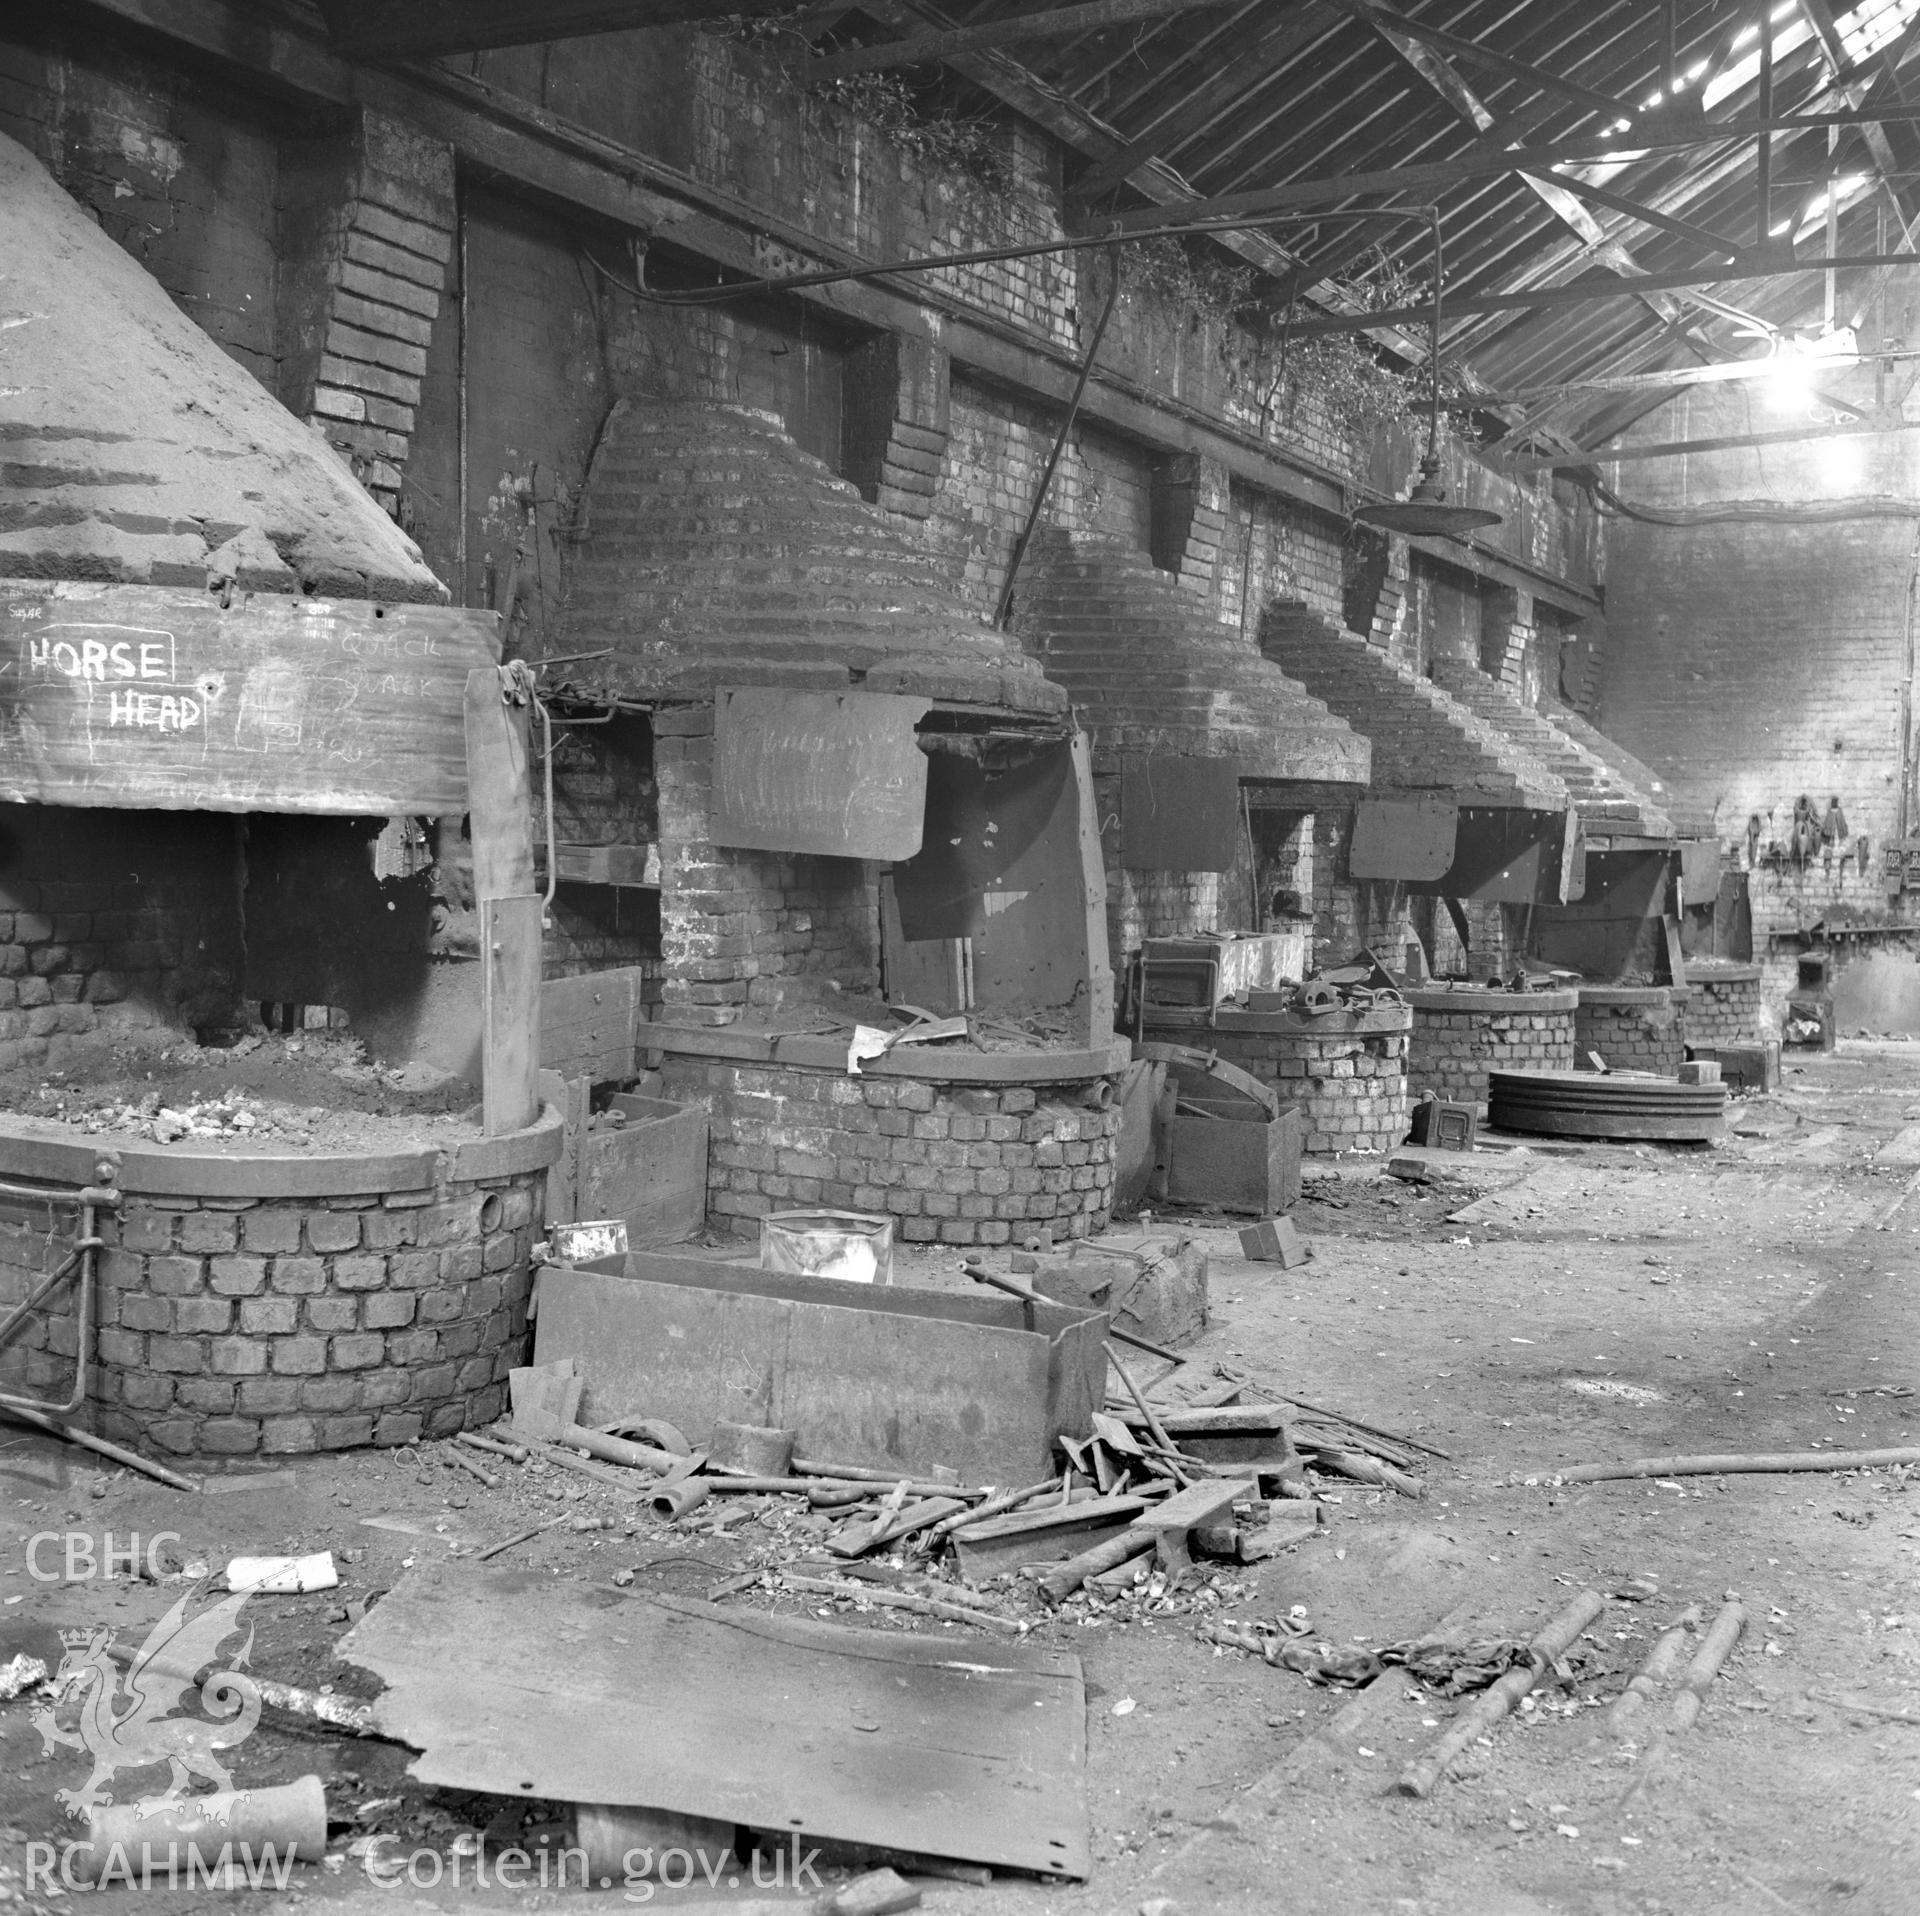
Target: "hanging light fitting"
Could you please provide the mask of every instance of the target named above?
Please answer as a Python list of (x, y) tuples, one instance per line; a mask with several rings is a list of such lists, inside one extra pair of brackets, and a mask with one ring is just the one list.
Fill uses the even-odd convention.
[(1444, 260), (1437, 208), (1431, 219), (1433, 247), (1433, 297), (1430, 311), (1429, 388), (1427, 440), (1418, 478), (1406, 499), (1359, 506), (1353, 513), (1355, 520), (1389, 532), (1412, 536), (1457, 536), (1503, 523), (1501, 514), (1485, 508), (1450, 503), (1440, 479), (1441, 463), (1438, 450), (1440, 345), (1442, 318), (1442, 279)]

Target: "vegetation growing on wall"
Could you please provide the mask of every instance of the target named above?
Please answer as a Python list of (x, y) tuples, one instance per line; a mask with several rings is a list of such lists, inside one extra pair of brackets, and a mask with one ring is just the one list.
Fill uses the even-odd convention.
[(779, 59), (807, 102), (862, 121), (899, 152), (933, 166), (948, 168), (981, 184), (998, 189), (1014, 184), (1003, 130), (986, 115), (961, 115), (930, 103), (926, 95), (890, 71), (869, 71), (822, 82), (809, 79), (806, 69), (818, 50), (794, 22), (805, 19), (804, 12), (792, 15), (731, 22), (733, 35)]

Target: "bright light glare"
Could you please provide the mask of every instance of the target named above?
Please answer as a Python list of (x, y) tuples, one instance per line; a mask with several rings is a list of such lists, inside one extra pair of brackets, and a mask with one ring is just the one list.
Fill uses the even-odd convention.
[(1784, 336), (1777, 344), (1773, 360), (1761, 384), (1766, 403), (1772, 411), (1804, 417), (1810, 415), (1817, 378), (1858, 361), (1857, 338), (1850, 328), (1840, 328), (1814, 337)]
[(1845, 437), (1819, 442), (1816, 447), (1816, 461), (1822, 483), (1834, 489), (1856, 485), (1862, 475), (1865, 440), (1857, 437)]
[(1813, 386), (1813, 367), (1805, 355), (1789, 351), (1782, 353), (1762, 383), (1767, 406), (1775, 412), (1805, 416), (1810, 412)]
[(1862, 0), (1861, 4), (1840, 16), (1834, 23), (1849, 61), (1858, 64), (1891, 44), (1920, 12), (1920, 0)]

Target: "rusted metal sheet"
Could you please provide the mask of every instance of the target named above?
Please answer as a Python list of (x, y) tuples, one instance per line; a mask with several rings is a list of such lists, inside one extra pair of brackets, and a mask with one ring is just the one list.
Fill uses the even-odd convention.
[(1196, 1112), (1176, 1111), (1168, 1145), (1168, 1196), (1175, 1202), (1217, 1206), (1230, 1211), (1267, 1215), (1288, 1210), (1300, 1199), (1304, 1127), (1298, 1107), (1287, 1106), (1270, 1119), (1235, 1118), (1222, 1108), (1200, 1105)]
[(615, 1094), (608, 1105), (626, 1118), (624, 1127), (589, 1129), (581, 1135), (575, 1200), (582, 1218), (625, 1220), (629, 1244), (636, 1248), (682, 1244), (698, 1234), (705, 1222), (709, 1121), (705, 1109), (632, 1094)]
[(587, 1386), (580, 1419), (589, 1425), (639, 1415), (664, 1418), (701, 1443), (716, 1419), (794, 1429), (803, 1454), (837, 1463), (924, 1475), (935, 1465), (951, 1465), (964, 1482), (1006, 1484), (1036, 1480), (1049, 1472), (1056, 1435), (1085, 1436), (1106, 1393), (1105, 1314), (980, 1294), (865, 1285), (765, 1271), (682, 1255), (633, 1253), (625, 1278), (548, 1267), (538, 1277), (535, 1363), (577, 1357)]
[(379, 1732), (422, 1751), (411, 1772), (429, 1785), (501, 1796), (653, 1808), (743, 1825), (779, 1837), (861, 1844), (1065, 1879), (1084, 1879), (1092, 1868), (1085, 1798), (1085, 1689), (1077, 1657), (996, 1642), (841, 1627), (516, 1572), (447, 1565), (412, 1572), (342, 1640), (338, 1653), (386, 1682), (373, 1711)]
[(0, 798), (67, 805), (376, 816), (459, 814), (468, 806), (463, 702), (469, 669), (493, 666), (499, 649), (496, 616), (464, 609), (258, 594), (236, 596), (230, 608), (203, 590), (0, 580)]
[(1130, 869), (1226, 872), (1234, 866), (1241, 828), (1240, 789), (1241, 767), (1237, 759), (1166, 754), (1150, 756), (1144, 764), (1127, 766), (1121, 778), (1122, 863)]
[(1439, 879), (1453, 862), (1459, 810), (1454, 800), (1424, 798), (1409, 801), (1368, 799), (1357, 805), (1349, 858), (1349, 871), (1354, 879), (1423, 880)]
[(1515, 807), (1463, 807), (1459, 815), (1452, 862), (1442, 876), (1432, 881), (1408, 881), (1411, 890), (1485, 902), (1564, 904), (1572, 893), (1579, 820), (1574, 812), (1550, 813)]
[(642, 967), (632, 966), (546, 981), (541, 988), (540, 1037), (542, 1066), (568, 1077), (584, 1076), (594, 1081), (627, 1080), (636, 1077), (635, 1026), (644, 1013), (649, 985)]
[(718, 845), (889, 861), (910, 859), (920, 849), (926, 808), (927, 764), (914, 730), (929, 708), (928, 700), (875, 693), (807, 693), (776, 689), (738, 688), (721, 691), (716, 701), (713, 842)]

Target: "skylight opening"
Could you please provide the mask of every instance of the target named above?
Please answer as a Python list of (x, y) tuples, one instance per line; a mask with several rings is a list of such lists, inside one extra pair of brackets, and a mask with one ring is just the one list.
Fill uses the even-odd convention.
[[(1755, 47), (1724, 70), (1704, 89), (1701, 106), (1706, 110), (1756, 82), (1760, 67), (1760, 49)], [(1781, 59), (1812, 39), (1812, 29), (1799, 14), (1795, 0), (1790, 0), (1788, 5), (1776, 10), (1773, 17), (1776, 23), (1786, 22), (1773, 34), (1773, 50), (1776, 68)], [(1735, 40), (1735, 44), (1757, 41), (1758, 27), (1749, 27)], [(1901, 0), (1901, 4), (1920, 5), (1920, 0)]]
[(1851, 63), (1858, 65), (1893, 44), (1920, 13), (1920, 0), (1862, 0), (1862, 4), (1839, 16), (1835, 24), (1844, 52)]

